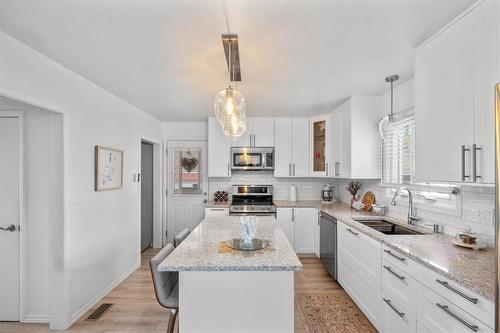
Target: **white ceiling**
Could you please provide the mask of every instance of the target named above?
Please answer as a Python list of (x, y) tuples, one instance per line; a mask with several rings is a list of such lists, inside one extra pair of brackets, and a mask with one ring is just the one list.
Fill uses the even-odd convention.
[[(471, 0), (226, 0), (231, 31), (239, 34), (242, 81), (236, 86), (246, 98), (248, 115), (305, 115), (326, 112), (350, 95), (363, 94), (380, 94), (386, 90), (385, 76), (397, 73), (404, 79), (412, 76), (412, 49), (473, 3)], [(226, 31), (222, 0), (0, 0), (0, 29), (79, 74), (164, 121), (199, 121), (212, 114), (214, 96), (228, 84), (227, 71), (220, 35)]]

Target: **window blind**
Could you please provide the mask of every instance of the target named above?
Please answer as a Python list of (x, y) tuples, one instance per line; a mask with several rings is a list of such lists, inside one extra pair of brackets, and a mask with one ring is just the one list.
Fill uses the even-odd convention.
[(415, 118), (413, 116), (388, 124), (383, 134), (382, 143), (382, 182), (388, 184), (409, 184), (412, 180), (414, 172), (414, 158), (415, 126)]

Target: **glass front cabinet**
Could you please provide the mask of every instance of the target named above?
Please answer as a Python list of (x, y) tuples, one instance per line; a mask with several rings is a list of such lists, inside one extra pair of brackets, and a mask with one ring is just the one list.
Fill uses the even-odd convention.
[(316, 177), (329, 177), (329, 146), (328, 142), (329, 138), (329, 114), (325, 115), (321, 115), (310, 118), (310, 141), (311, 147), (310, 152), (311, 156), (310, 171), (310, 175)]

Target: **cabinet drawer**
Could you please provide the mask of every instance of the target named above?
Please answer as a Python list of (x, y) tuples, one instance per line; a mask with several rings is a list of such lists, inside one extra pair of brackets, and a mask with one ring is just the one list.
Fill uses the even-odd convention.
[(416, 333), (416, 320), (415, 316), (411, 314), (406, 310), (404, 306), (399, 303), (389, 295), (383, 292), (381, 302), (381, 319), (383, 328), (382, 332), (387, 333)]
[(372, 289), (370, 283), (361, 279), (345, 261), (341, 261), (340, 264), (339, 276), (338, 280), (341, 285), (366, 316), (379, 331), (381, 330), (379, 314), (380, 306), (380, 297), (381, 293), (380, 289)]
[(224, 215), (229, 215), (229, 208), (219, 207), (209, 207), (205, 208), (205, 217), (209, 216)]
[(419, 284), (418, 289), (417, 321), (425, 327), (431, 332), (436, 333), (469, 333), (473, 332), (484, 333), (493, 333), (492, 329), (460, 308), (423, 285)]
[(355, 273), (361, 278), (369, 284), (371, 288), (380, 289), (381, 285), (381, 270), (381, 257), (380, 253), (381, 249), (381, 244), (377, 241), (354, 229), (338, 221), (338, 251), (339, 257), (343, 259), (344, 263), (343, 264), (350, 266)]
[(494, 327), (494, 310), (495, 306), (493, 302), (461, 286), (457, 283), (448, 279), (424, 266), (420, 266), (416, 275), (418, 281), (427, 287), (462, 309), (491, 327)]
[(417, 283), (417, 281), (407, 273), (401, 270), (391, 263), (387, 262), (384, 258), (382, 261), (382, 289), (385, 294), (387, 294), (390, 299), (400, 304), (404, 308), (406, 313), (415, 317), (416, 313)]
[(396, 266), (396, 267), (412, 276), (415, 276), (417, 269), (419, 264), (405, 255), (391, 248), (386, 245), (382, 245), (382, 258), (388, 262)]

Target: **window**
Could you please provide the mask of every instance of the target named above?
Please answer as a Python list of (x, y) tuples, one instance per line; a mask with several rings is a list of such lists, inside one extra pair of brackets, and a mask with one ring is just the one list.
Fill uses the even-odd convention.
[(389, 184), (409, 184), (413, 180), (414, 166), (414, 153), (415, 131), (415, 118), (412, 116), (387, 125), (386, 129), (383, 135), (382, 144), (382, 183)]

